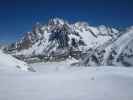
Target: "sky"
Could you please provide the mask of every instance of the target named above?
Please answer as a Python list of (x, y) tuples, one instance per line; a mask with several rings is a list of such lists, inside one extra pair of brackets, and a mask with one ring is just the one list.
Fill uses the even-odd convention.
[(101, 25), (103, 24), (115, 27), (127, 27), (133, 25), (133, 0), (0, 0), (0, 42), (4, 43), (13, 42), (14, 42), (19, 39), (23, 36), (25, 32), (30, 31), (31, 31), (33, 25), (37, 22), (43, 23), (47, 23), (49, 19), (53, 17), (57, 17), (62, 18), (71, 22), (72, 23), (78, 21), (85, 21), (94, 26)]

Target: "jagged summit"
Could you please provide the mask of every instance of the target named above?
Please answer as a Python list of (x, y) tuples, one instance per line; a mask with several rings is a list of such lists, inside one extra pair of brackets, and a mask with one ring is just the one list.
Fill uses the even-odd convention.
[[(25, 36), (19, 41), (16, 42), (16, 47), (15, 45), (16, 51), (16, 53), (19, 54), (31, 55), (34, 53), (35, 55), (43, 53), (47, 50), (45, 49), (52, 50), (53, 47), (54, 48), (59, 49), (57, 48), (71, 47), (74, 45), (77, 49), (81, 49), (81, 47), (89, 48), (91, 47), (100, 45), (109, 40), (115, 37), (116, 39), (116, 34), (120, 32), (119, 31), (113, 28), (110, 28), (105, 26), (101, 26), (97, 27), (89, 26), (88, 23), (84, 22), (78, 22), (73, 24), (69, 24), (69, 22), (59, 18), (53, 18), (48, 21), (48, 24), (43, 25), (43, 24), (38, 23), (33, 26), (32, 32), (27, 32)], [(34, 48), (38, 48), (37, 50)], [(115, 34), (113, 34), (114, 32)], [(49, 49), (50, 47), (51, 49)], [(101, 40), (103, 41), (100, 41)], [(38, 52), (39, 51), (41, 52)]]
[(60, 25), (58, 24), (63, 25), (67, 23), (68, 23), (68, 22), (60, 18), (52, 18), (54, 19), (50, 19), (48, 22), (48, 25)]

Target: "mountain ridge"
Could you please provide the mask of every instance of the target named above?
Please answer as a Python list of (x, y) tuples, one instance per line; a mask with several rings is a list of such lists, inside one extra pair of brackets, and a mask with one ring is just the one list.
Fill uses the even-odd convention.
[[(19, 57), (19, 58), (23, 56), (25, 59), (38, 56), (42, 58), (47, 57), (50, 59), (59, 59), (60, 57), (64, 59), (65, 58), (66, 59), (70, 57), (73, 57), (77, 59), (81, 59), (84, 54), (82, 53), (87, 53), (88, 55), (88, 50), (91, 50), (96, 53), (98, 51), (99, 53), (99, 48), (100, 48), (104, 49), (102, 50), (107, 52), (110, 51), (105, 49), (112, 44), (116, 43), (115, 41), (119, 40), (120, 37), (126, 37), (125, 33), (126, 34), (131, 30), (130, 34), (133, 34), (132, 32), (133, 28), (132, 26), (126, 29), (124, 30), (126, 31), (121, 31), (112, 27), (107, 26), (103, 25), (100, 25), (96, 27), (90, 25), (86, 22), (81, 22), (69, 23), (68, 21), (58, 18), (53, 18), (55, 19), (50, 19), (48, 22), (48, 24), (43, 24), (37, 23), (37, 24), (33, 26), (33, 28), (31, 32), (27, 32), (25, 36), (21, 39), (12, 45), (8, 48), (8, 51), (12, 51), (10, 53), (15, 56)], [(105, 60), (101, 62), (105, 62), (107, 63), (106, 59)], [(130, 36), (127, 38), (131, 38)], [(92, 55), (94, 56), (93, 52), (92, 54)], [(90, 65), (92, 64), (88, 64), (86, 65)], [(95, 57), (98, 59), (100, 58)], [(84, 62), (83, 60), (82, 64)]]

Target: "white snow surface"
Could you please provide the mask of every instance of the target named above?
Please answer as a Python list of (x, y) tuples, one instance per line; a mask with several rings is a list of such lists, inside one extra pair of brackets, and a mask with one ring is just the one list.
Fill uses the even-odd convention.
[(0, 49), (0, 72), (3, 71), (14, 71), (12, 72), (21, 70), (28, 71), (28, 67), (29, 68), (27, 64), (24, 62), (16, 59), (10, 55), (6, 54), (4, 54)]
[[(112, 51), (112, 48), (115, 48), (115, 50), (117, 53), (117, 55), (115, 55), (115, 59), (114, 63), (116, 63), (116, 61), (120, 55), (124, 50), (129, 52), (129, 49), (127, 47), (128, 45), (131, 49), (132, 47), (132, 45), (131, 45), (133, 41), (133, 28), (129, 29), (128, 30), (128, 31), (120, 37), (113, 43), (106, 48), (107, 53), (106, 51), (104, 58), (105, 56), (104, 61), (107, 62), (107, 60), (111, 51)], [(130, 62), (132, 62), (131, 60)]]
[(71, 61), (72, 60), (68, 60), (70, 61), (58, 62), (37, 63), (30, 65), (38, 72), (0, 72), (0, 100), (133, 100), (133, 68), (117, 67), (106, 66), (104, 67), (83, 67), (73, 66), (73, 67), (69, 65)]

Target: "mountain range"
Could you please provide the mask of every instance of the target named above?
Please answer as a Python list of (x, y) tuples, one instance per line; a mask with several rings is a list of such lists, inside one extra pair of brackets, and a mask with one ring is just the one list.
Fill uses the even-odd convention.
[(27, 32), (21, 39), (5, 48), (4, 49), (5, 52), (11, 54), (15, 57), (21, 60), (23, 60), (30, 63), (30, 62), (43, 61), (58, 61), (65, 60), (69, 58), (73, 58), (78, 60), (78, 65), (84, 65), (88, 66), (97, 65), (99, 66), (104, 65), (112, 65), (117, 66), (121, 65), (126, 66), (132, 66), (133, 64), (133, 33), (133, 26), (131, 26), (121, 31), (121, 30), (108, 26), (104, 25), (94, 26), (89, 25), (87, 22), (83, 22), (69, 23), (68, 21), (58, 18), (53, 18), (48, 21), (48, 24), (44, 24), (36, 23), (33, 27), (31, 32)]

